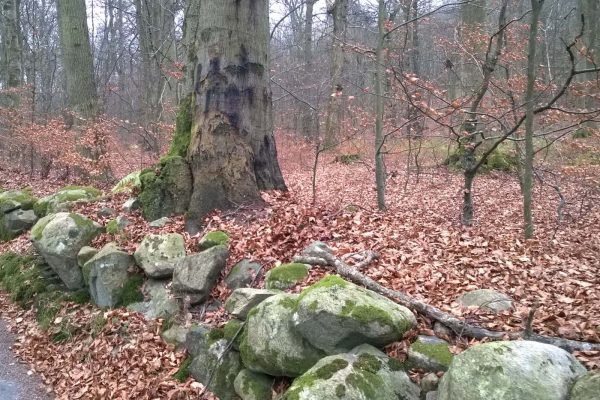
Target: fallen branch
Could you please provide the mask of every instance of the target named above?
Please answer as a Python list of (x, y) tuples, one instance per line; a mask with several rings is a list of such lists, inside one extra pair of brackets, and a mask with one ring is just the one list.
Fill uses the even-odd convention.
[(339, 275), (366, 288), (396, 301), (400, 304), (424, 316), (439, 322), (451, 329), (455, 334), (477, 339), (485, 339), (500, 340), (507, 339), (514, 340), (524, 338), (530, 340), (554, 345), (570, 352), (577, 351), (600, 351), (600, 343), (594, 343), (577, 341), (522, 332), (508, 332), (494, 331), (470, 324), (458, 318), (435, 307), (420, 301), (403, 292), (387, 288), (350, 266), (326, 251), (318, 248), (314, 248), (304, 256), (295, 257), (295, 261), (310, 264), (319, 259), (318, 265), (333, 267)]

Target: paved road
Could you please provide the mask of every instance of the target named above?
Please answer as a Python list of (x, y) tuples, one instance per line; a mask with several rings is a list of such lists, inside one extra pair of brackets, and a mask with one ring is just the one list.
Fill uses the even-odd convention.
[(10, 346), (14, 343), (15, 338), (7, 329), (5, 322), (0, 319), (0, 400), (52, 400), (51, 396), (47, 394), (45, 389), (39, 377), (35, 375), (27, 375), (29, 368), (25, 365), (19, 362), (14, 353), (10, 350)]

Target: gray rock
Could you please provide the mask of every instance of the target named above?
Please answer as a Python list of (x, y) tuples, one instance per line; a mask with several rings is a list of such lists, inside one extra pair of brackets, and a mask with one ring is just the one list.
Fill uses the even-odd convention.
[(162, 217), (149, 223), (148, 225), (151, 227), (158, 228), (163, 227), (169, 223), (170, 222), (170, 218), (166, 217)]
[(234, 382), (235, 391), (242, 400), (272, 400), (272, 388), (274, 381), (272, 377), (245, 369), (242, 369), (237, 376)]
[(126, 213), (130, 213), (134, 211), (139, 209), (141, 205), (138, 199), (136, 198), (129, 198), (122, 206), (122, 210)]
[(49, 215), (39, 220), (31, 231), (31, 239), (35, 248), (48, 264), (57, 274), (68, 289), (73, 290), (84, 288), (83, 275), (77, 261), (77, 256), (82, 247), (88, 245), (95, 236), (100, 232), (101, 228), (97, 223), (81, 215), (72, 213), (60, 213)]
[(453, 334), (452, 330), (443, 324), (438, 321), (436, 321), (433, 327), (434, 333), (437, 337), (445, 340), (449, 340), (452, 338)]
[(580, 377), (576, 382), (571, 391), (570, 400), (598, 400), (600, 397), (600, 371), (591, 371), (586, 374)]
[(82, 267), (92, 258), (98, 253), (98, 249), (88, 246), (83, 246), (80, 250), (77, 255), (77, 262), (80, 267)]
[(237, 400), (239, 399), (235, 391), (234, 383), (237, 376), (242, 368), (239, 353), (229, 349), (227, 340), (221, 339), (210, 345), (206, 352), (200, 352), (193, 360), (189, 369), (191, 376), (197, 381), (207, 386), (207, 388), (222, 400)]
[(190, 328), (186, 335), (185, 343), (185, 347), (188, 353), (193, 357), (195, 357), (201, 353), (207, 351), (209, 346), (209, 335), (212, 329), (209, 325), (199, 324), (200, 325), (195, 325)]
[(98, 200), (102, 194), (101, 190), (88, 186), (68, 186), (51, 195), (45, 197), (36, 202), (34, 209), (39, 216), (60, 212), (66, 212), (70, 211), (75, 203), (90, 202)]
[(229, 242), (229, 236), (226, 232), (220, 231), (213, 231), (209, 232), (202, 237), (198, 243), (198, 250), (203, 251), (215, 246), (228, 246)]
[(455, 357), (449, 369), (441, 379), (438, 391), (438, 400), (478, 400), (482, 399), (509, 400), (523, 399), (532, 400), (567, 400), (572, 386), (578, 377), (587, 371), (572, 355), (557, 347), (532, 341), (515, 341), (513, 342), (497, 342), (475, 345)]
[(367, 343), (377, 347), (381, 347), (401, 339), (405, 333), (416, 325), (416, 318), (410, 310), (380, 295), (344, 280), (338, 276), (332, 275), (324, 278), (312, 286), (305, 289), (301, 294), (293, 319), (295, 329), (314, 346), (330, 354), (344, 352), (360, 344)]
[(229, 252), (226, 246), (216, 246), (197, 254), (189, 255), (177, 263), (173, 275), (173, 289), (177, 291), (194, 294), (197, 302), (203, 301), (208, 296), (221, 272), (225, 267)]
[(137, 263), (144, 271), (148, 277), (155, 278), (167, 278), (172, 276), (176, 263), (185, 257), (185, 245), (183, 236), (174, 232), (169, 234), (152, 234), (146, 236), (138, 247), (134, 254), (135, 259)]
[(301, 375), (314, 365), (317, 361), (323, 357), (324, 353), (314, 347), (300, 335), (293, 327), (292, 318), (297, 301), (297, 296), (282, 293), (268, 298), (257, 306), (249, 313), (246, 323), (246, 327), (240, 348), (244, 364), (248, 369), (274, 376), (288, 376), (293, 377)]
[(262, 268), (260, 264), (251, 262), (245, 259), (236, 264), (232, 269), (229, 274), (225, 280), (226, 285), (231, 289), (236, 289), (249, 286), (255, 278)]
[(426, 394), (425, 400), (438, 400), (438, 392), (436, 391), (431, 391)]
[(420, 390), (418, 386), (411, 382), (405, 371), (394, 368), (395, 364), (383, 353), (376, 353), (372, 350), (339, 354), (323, 358), (304, 374), (295, 380), (292, 385), (283, 396), (282, 400), (335, 400), (344, 399), (419, 400)]
[(408, 361), (412, 367), (434, 372), (439, 371), (446, 371), (450, 365), (453, 355), (450, 351), (449, 344), (445, 341), (434, 336), (419, 336), (415, 342), (410, 347), (408, 351)]
[(33, 210), (27, 210), (17, 209), (5, 214), (3, 224), (4, 222), (4, 228), (9, 232), (15, 237), (28, 230), (37, 222), (38, 218)]
[(330, 247), (325, 243), (321, 241), (314, 241), (301, 251), (301, 255), (310, 256), (313, 254), (315, 250), (319, 250), (324, 251), (330, 254), (333, 254), (333, 249)]
[(434, 373), (426, 373), (421, 380), (421, 384), (420, 385), (421, 389), (421, 393), (424, 394), (431, 392), (436, 391), (437, 388), (439, 384), (440, 378)]
[(107, 207), (103, 207), (99, 209), (97, 213), (98, 217), (106, 217), (104, 218), (110, 217), (116, 214), (116, 212), (113, 208)]
[(83, 266), (84, 271), (89, 271), (89, 288), (91, 297), (95, 304), (101, 307), (115, 307), (121, 300), (123, 284), (127, 279), (129, 266), (133, 265), (133, 258), (128, 254), (120, 249), (113, 243), (109, 243), (102, 248), (98, 253), (87, 262)]
[(234, 317), (243, 320), (245, 320), (250, 310), (268, 298), (279, 293), (280, 292), (264, 289), (241, 288), (233, 291), (225, 303), (225, 310)]
[(161, 336), (165, 342), (172, 344), (176, 346), (176, 348), (181, 348), (185, 346), (186, 338), (189, 331), (189, 328), (177, 325), (175, 325), (167, 330), (161, 333)]
[(504, 294), (491, 289), (480, 289), (478, 290), (470, 291), (460, 296), (457, 300), (462, 306), (469, 307), (478, 307), (490, 311), (497, 312), (507, 310), (511, 308), (513, 303), (511, 298)]
[(179, 305), (176, 299), (172, 297), (166, 287), (168, 282), (149, 279), (144, 286), (144, 291), (148, 300), (143, 302), (133, 303), (128, 306), (128, 308), (134, 311), (142, 313), (146, 319), (156, 319), (160, 318), (167, 319), (175, 315), (179, 312)]
[(130, 222), (128, 218), (123, 216), (117, 216), (115, 220), (118, 228), (120, 229), (118, 230), (122, 230), (129, 225), (130, 225)]

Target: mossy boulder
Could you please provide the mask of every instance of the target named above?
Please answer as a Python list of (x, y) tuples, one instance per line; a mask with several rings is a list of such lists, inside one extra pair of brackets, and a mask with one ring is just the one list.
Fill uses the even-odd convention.
[(140, 175), (141, 187), (141, 191), (138, 198), (141, 204), (143, 216), (149, 221), (154, 221), (163, 217), (168, 217), (179, 214), (183, 214), (187, 211), (192, 191), (192, 177), (190, 168), (185, 159), (179, 156), (171, 156), (161, 160), (157, 170), (149, 169), (142, 171)]
[(186, 255), (184, 238), (181, 234), (172, 233), (170, 234), (152, 234), (145, 236), (141, 243), (135, 251), (134, 256), (137, 263), (144, 271), (148, 277), (155, 278), (167, 278), (172, 276), (176, 265)]
[(477, 400), (484, 399), (507, 400), (523, 399), (534, 400), (567, 400), (572, 386), (578, 378), (586, 372), (585, 368), (579, 363), (575, 357), (560, 348), (546, 344), (530, 341), (514, 341), (512, 342), (496, 342), (476, 345), (454, 357), (450, 367), (441, 380), (438, 390), (438, 400)]
[(241, 354), (244, 364), (248, 369), (274, 376), (288, 376), (293, 377), (301, 375), (314, 365), (325, 354), (313, 346), (294, 329), (292, 319), (296, 306), (297, 296), (283, 293), (268, 298), (252, 309), (248, 316), (240, 348)]
[(31, 231), (31, 239), (37, 251), (60, 278), (69, 290), (81, 289), (85, 286), (82, 271), (78, 264), (77, 256), (82, 247), (88, 245), (95, 236), (102, 231), (99, 224), (79, 214), (62, 212), (64, 213), (51, 214), (39, 220)]
[(232, 269), (228, 275), (225, 280), (226, 285), (231, 289), (236, 289), (246, 287), (250, 285), (254, 281), (256, 277), (259, 273), (262, 267), (260, 264), (252, 262), (246, 259), (244, 259), (237, 263)]
[(241, 342), (242, 334), (244, 326), (244, 322), (236, 319), (230, 319), (223, 327), (223, 338), (227, 340), (232, 346), (235, 350), (239, 351)]
[(600, 371), (591, 371), (584, 375), (579, 378), (576, 382), (571, 391), (569, 400), (597, 400), (600, 396)]
[(420, 390), (418, 386), (411, 382), (405, 371), (395, 368), (396, 364), (384, 354), (372, 348), (371, 349), (361, 346), (360, 350), (330, 356), (323, 358), (304, 374), (296, 379), (291, 386), (283, 396), (281, 400), (337, 400), (341, 399), (358, 400), (366, 399), (371, 400), (419, 400)]
[(22, 191), (6, 191), (0, 193), (0, 241), (9, 241), (16, 237), (31, 227), (37, 220), (35, 214), (31, 212), (33, 206), (37, 200), (30, 192), (24, 190)]
[(507, 310), (512, 308), (513, 300), (508, 296), (495, 290), (489, 289), (479, 289), (462, 294), (457, 300), (463, 307), (477, 307), (488, 311), (497, 312)]
[(178, 292), (183, 292), (192, 294), (194, 303), (201, 302), (207, 298), (220, 275), (221, 271), (225, 268), (229, 254), (228, 248), (224, 246), (214, 246), (200, 253), (190, 255), (180, 260), (176, 265), (173, 274), (173, 289)]
[(235, 391), (242, 400), (272, 400), (272, 388), (274, 381), (273, 377), (267, 375), (254, 372), (243, 368), (238, 374), (234, 382)]
[(400, 341), (405, 333), (416, 325), (416, 318), (410, 310), (374, 292), (365, 289), (342, 279), (338, 276), (333, 275), (324, 278), (301, 293), (293, 318), (295, 329), (314, 346), (329, 354), (334, 354), (347, 351), (360, 344), (367, 343), (377, 347), (382, 347), (396, 341)]
[(34, 206), (34, 211), (40, 218), (51, 213), (70, 211), (73, 202), (78, 202), (93, 201), (98, 200), (101, 196), (103, 192), (98, 189), (87, 186), (67, 186), (53, 194), (45, 197), (37, 201)]
[(265, 289), (241, 288), (233, 291), (225, 303), (225, 310), (233, 317), (245, 320), (251, 310), (263, 301), (272, 296), (279, 294), (281, 292)]
[(133, 258), (127, 253), (122, 250), (114, 243), (108, 243), (84, 265), (84, 269), (90, 273), (88, 278), (90, 295), (94, 303), (100, 307), (114, 307), (122, 301), (121, 297), (123, 293), (123, 288), (128, 276), (128, 270), (134, 263)]
[(419, 336), (415, 342), (410, 347), (408, 353), (408, 361), (412, 367), (426, 370), (427, 371), (446, 371), (451, 363), (453, 356), (449, 348), (449, 344), (445, 341), (434, 336)]
[(205, 352), (201, 352), (195, 356), (189, 368), (191, 376), (197, 381), (207, 386), (207, 388), (222, 400), (238, 400), (234, 385), (235, 380), (242, 367), (239, 353), (228, 348), (228, 342), (224, 339), (220, 339), (211, 344)]
[(228, 246), (229, 242), (229, 235), (222, 231), (213, 231), (206, 234), (202, 237), (198, 243), (198, 250), (203, 251), (215, 246)]
[(310, 265), (298, 263), (292, 263), (288, 264), (283, 264), (272, 269), (266, 274), (265, 281), (265, 287), (268, 289), (273, 289), (284, 290), (294, 286), (306, 278), (309, 274)]

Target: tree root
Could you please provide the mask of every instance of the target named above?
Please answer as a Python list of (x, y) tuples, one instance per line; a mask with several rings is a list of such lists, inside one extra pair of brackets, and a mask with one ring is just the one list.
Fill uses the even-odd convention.
[[(441, 323), (449, 328), (457, 335), (477, 339), (508, 340), (524, 339), (553, 345), (561, 348), (569, 352), (580, 351), (600, 351), (600, 343), (595, 343), (571, 340), (562, 338), (545, 336), (532, 333), (530, 327), (526, 327), (525, 331), (513, 332), (492, 331), (469, 323), (426, 303), (420, 301), (400, 291), (389, 289), (373, 280), (325, 250), (316, 248), (309, 252), (294, 258), (295, 262), (324, 266), (333, 267), (339, 275), (370, 290), (396, 301), (400, 304), (424, 316)], [(365, 260), (360, 263), (362, 268), (367, 260), (371, 261), (377, 258), (377, 254), (373, 252), (365, 256)], [(533, 318), (532, 312), (529, 318)]]

